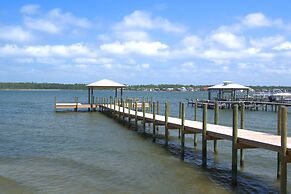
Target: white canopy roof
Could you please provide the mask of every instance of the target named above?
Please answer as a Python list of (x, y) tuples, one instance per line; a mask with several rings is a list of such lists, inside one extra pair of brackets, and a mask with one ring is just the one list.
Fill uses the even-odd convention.
[(106, 79), (102, 79), (102, 80), (86, 85), (88, 87), (93, 87), (108, 88), (121, 88), (126, 87), (126, 85), (118, 83), (119, 82), (115, 82), (111, 80)]
[(244, 86), (239, 84), (233, 83), (230, 81), (225, 81), (221, 84), (215, 85), (208, 88), (208, 90), (251, 90), (251, 88)]

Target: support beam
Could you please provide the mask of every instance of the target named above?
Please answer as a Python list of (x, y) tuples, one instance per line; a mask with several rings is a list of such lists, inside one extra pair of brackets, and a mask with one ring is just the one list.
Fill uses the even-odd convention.
[(203, 127), (202, 134), (202, 167), (205, 168), (206, 168), (207, 164), (207, 141), (206, 137), (207, 133), (207, 108), (208, 104), (206, 103), (204, 103), (203, 106), (203, 125), (202, 129)]
[(238, 128), (238, 106), (239, 105), (235, 104), (233, 106), (233, 126), (232, 143), (232, 185), (235, 186), (237, 185), (237, 150), (236, 146), (237, 142)]
[(135, 101), (135, 126), (137, 130), (138, 118), (137, 114), (138, 110), (137, 105), (137, 101)]

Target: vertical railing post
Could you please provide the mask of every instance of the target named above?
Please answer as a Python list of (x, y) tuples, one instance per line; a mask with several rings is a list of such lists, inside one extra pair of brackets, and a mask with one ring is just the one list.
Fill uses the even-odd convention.
[(238, 126), (238, 106), (239, 105), (235, 104), (233, 106), (233, 126), (232, 143), (232, 184), (233, 186), (237, 185), (237, 147), (236, 149), (237, 144)]
[(131, 119), (131, 114), (130, 116), (132, 106), (132, 102), (129, 98), (128, 103), (128, 121), (130, 125)]
[(287, 192), (287, 126), (288, 110), (286, 106), (282, 106), (281, 109), (281, 147), (280, 158), (281, 166), (280, 185), (280, 193), (282, 194), (286, 194)]
[(204, 169), (207, 165), (207, 136), (206, 138), (207, 134), (207, 105), (208, 107), (207, 103), (204, 103), (203, 106), (203, 125), (202, 129), (203, 127), (202, 134), (202, 167), (204, 167)]
[[(160, 104), (158, 100), (156, 103), (156, 114), (159, 115), (160, 113)], [(156, 132), (158, 135), (159, 129), (158, 124), (156, 127)]]
[[(179, 119), (183, 118), (182, 117), (182, 102), (179, 102)], [(179, 127), (178, 132), (178, 137), (180, 140), (181, 136), (181, 130)]]

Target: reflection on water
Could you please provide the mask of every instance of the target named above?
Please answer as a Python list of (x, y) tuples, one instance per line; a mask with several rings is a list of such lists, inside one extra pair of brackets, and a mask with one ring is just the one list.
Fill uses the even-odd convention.
[[(213, 155), (213, 142), (208, 142), (208, 166), (206, 170), (201, 170), (201, 139), (197, 148), (193, 149), (193, 139), (191, 135), (187, 136), (185, 161), (179, 160), (179, 139), (175, 137), (176, 131), (171, 131), (171, 140), (168, 148), (163, 147), (163, 127), (159, 127), (159, 137), (156, 143), (152, 143), (150, 135), (151, 127), (146, 126), (148, 134), (144, 135), (141, 128), (137, 133), (132, 126), (124, 125), (98, 112), (67, 112), (55, 113), (53, 107), (54, 96), (63, 101), (73, 101), (74, 96), (85, 102), (86, 98), (86, 91), (0, 91), (0, 182), (1, 192), (8, 193), (122, 193), (227, 193), (235, 192), (244, 193), (260, 193), (277, 192), (278, 183), (276, 179), (276, 153), (258, 149), (245, 151), (245, 168), (239, 169), (238, 186), (234, 191), (230, 185), (231, 173), (231, 144), (227, 141), (218, 141), (218, 155)], [(126, 92), (125, 95), (131, 97), (140, 97), (151, 96), (162, 103), (167, 100), (171, 102), (171, 115), (178, 115), (178, 102), (187, 98), (203, 98), (204, 93)], [(276, 132), (276, 114), (271, 112), (254, 112), (246, 111), (246, 128), (253, 128), (260, 131)], [(220, 123), (227, 125), (231, 123), (231, 111), (220, 110)], [(104, 98), (114, 94), (109, 91), (99, 91), (94, 94)], [(187, 107), (187, 117), (192, 119), (194, 111), (192, 107)], [(209, 109), (209, 121), (213, 121), (213, 114)], [(197, 118), (201, 120), (201, 109)], [(287, 188), (290, 192), (290, 183)]]

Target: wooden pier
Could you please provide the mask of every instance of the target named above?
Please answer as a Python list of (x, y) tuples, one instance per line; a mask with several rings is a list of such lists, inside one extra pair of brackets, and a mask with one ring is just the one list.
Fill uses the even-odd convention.
[(206, 103), (207, 103), (208, 106), (206, 107), (209, 109), (214, 109), (214, 104), (217, 102), (220, 109), (232, 109), (233, 104), (244, 104), (245, 109), (256, 111), (269, 111), (278, 112), (280, 106), (282, 106), (291, 107), (291, 104), (289, 103), (272, 102), (256, 101), (224, 101), (204, 100), (195, 100), (197, 101), (191, 100), (187, 100), (187, 104), (194, 107), (195, 106), (197, 106), (199, 108), (203, 108), (203, 104)]
[[(214, 152), (217, 152), (217, 145), (216, 141), (223, 140), (227, 140), (232, 142), (232, 146), (230, 148), (232, 151), (232, 177), (232, 185), (237, 186), (238, 158), (238, 151), (240, 151), (240, 156), (239, 161), (240, 165), (244, 165), (244, 150), (259, 148), (272, 151), (277, 152), (277, 177), (280, 178), (280, 193), (287, 194), (287, 164), (291, 162), (291, 137), (287, 137), (287, 123), (288, 111), (286, 106), (281, 106), (278, 110), (278, 120), (277, 135), (268, 133), (259, 132), (248, 129), (244, 129), (244, 114), (245, 104), (232, 104), (233, 114), (233, 123), (232, 127), (224, 126), (218, 124), (219, 116), (219, 106), (218, 102), (214, 103), (214, 124), (209, 124), (207, 120), (207, 110), (208, 104), (203, 102), (203, 122), (196, 121), (197, 114), (196, 109), (198, 104), (196, 104), (193, 121), (185, 119), (185, 103), (180, 103), (179, 110), (179, 118), (173, 117), (170, 116), (170, 102), (165, 103), (165, 110), (164, 114), (160, 114), (160, 104), (157, 102), (153, 102), (149, 103), (151, 109), (146, 109), (145, 103), (144, 101), (139, 104), (142, 106), (138, 106), (138, 102), (130, 101), (118, 100), (110, 98), (102, 100), (102, 103), (98, 103), (96, 106), (102, 111), (115, 118), (130, 122), (132, 119), (137, 127), (139, 121), (141, 121), (145, 133), (146, 123), (152, 124), (152, 137), (154, 142), (156, 138), (156, 128), (159, 124), (165, 126), (165, 145), (168, 145), (169, 137), (169, 130), (179, 130), (181, 153), (181, 158), (184, 159), (185, 141), (185, 134), (194, 134), (194, 146), (197, 146), (197, 135), (202, 134), (202, 167), (207, 167), (207, 141), (214, 141)], [(238, 119), (240, 113), (240, 126)]]

